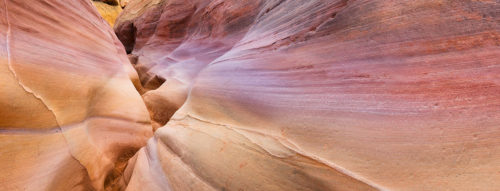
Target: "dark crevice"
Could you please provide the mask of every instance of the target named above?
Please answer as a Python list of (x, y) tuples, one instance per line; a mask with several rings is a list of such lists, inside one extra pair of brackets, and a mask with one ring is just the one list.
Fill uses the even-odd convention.
[(129, 149), (121, 153), (123, 153), (123, 154), (119, 156), (116, 162), (115, 163), (115, 168), (110, 172), (108, 174), (105, 179), (104, 186), (105, 190), (125, 190), (126, 186), (126, 185), (123, 181), (123, 174), (127, 166), (129, 160), (138, 152), (140, 148), (135, 148), (137, 149)]
[(95, 1), (102, 2), (109, 5), (114, 6), (120, 5), (119, 4), (118, 0), (92, 0)]
[(123, 45), (125, 49), (127, 54), (131, 54), (135, 46), (136, 41), (137, 29), (133, 22), (134, 21), (128, 21), (128, 23), (118, 26), (119, 28), (116, 29), (116, 31), (121, 31), (121, 35), (117, 35), (118, 38)]

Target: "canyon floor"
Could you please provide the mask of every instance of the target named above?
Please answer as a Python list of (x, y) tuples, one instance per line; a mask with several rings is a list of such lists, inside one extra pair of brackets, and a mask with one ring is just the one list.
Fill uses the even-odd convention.
[(143, 0), (0, 0), (0, 190), (60, 190), (195, 191), (210, 190), (233, 191), (285, 191), (300, 190), (323, 191), (409, 190), (422, 191), (447, 190), (500, 190), (500, 0)]

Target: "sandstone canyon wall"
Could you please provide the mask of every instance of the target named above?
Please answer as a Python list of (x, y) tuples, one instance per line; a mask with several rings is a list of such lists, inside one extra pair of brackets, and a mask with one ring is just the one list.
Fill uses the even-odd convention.
[(168, 187), (174, 190), (371, 190), (495, 190), (500, 188), (500, 128), (500, 85), (500, 39), (500, 2), (493, 0), (476, 1), (426, 0), (256, 0), (252, 1), (230, 0), (149, 0), (131, 2), (118, 19), (115, 30), (130, 55), (143, 85), (149, 88), (143, 97), (150, 111), (155, 128), (166, 125), (156, 130), (155, 135), (130, 163), (134, 165), (128, 189), (135, 190), (145, 186), (152, 191)]
[(0, 5), (0, 160), (0, 190), (101, 190), (119, 185), (120, 175), (129, 158), (153, 135), (148, 112), (139, 94), (135, 89), (131, 78), (137, 79), (137, 74), (128, 61), (123, 47), (109, 26), (100, 16), (90, 1), (68, 1), (52, 0), (36, 1), (14, 0), (1, 0)]
[(116, 21), (114, 32), (88, 0), (77, 1), (37, 0), (1, 0), (0, 5), (0, 107), (0, 190), (287, 190), (498, 190), (500, 186), (500, 0), (150, 0), (130, 0)]
[(123, 3), (119, 0), (92, 0), (93, 5), (95, 6), (102, 17), (108, 22), (111, 27), (113, 27), (116, 20), (119, 15), (122, 11), (122, 7), (127, 4), (124, 1)]

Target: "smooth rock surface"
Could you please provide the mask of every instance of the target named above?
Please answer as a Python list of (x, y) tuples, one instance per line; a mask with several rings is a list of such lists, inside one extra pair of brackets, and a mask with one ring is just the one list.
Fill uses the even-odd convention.
[(126, 5), (125, 1), (123, 4), (118, 0), (92, 0), (93, 5), (97, 8), (98, 11), (104, 19), (108, 22), (111, 27), (113, 27), (117, 17), (122, 11), (122, 7)]
[(129, 2), (115, 26), (115, 31), (129, 53), (139, 74), (146, 104), (157, 127), (166, 123), (129, 163), (123, 180), (128, 183), (127, 190), (369, 190), (494, 190), (500, 187), (500, 109), (500, 69), (500, 2), (493, 0), (472, 0), (460, 1), (438, 0), (309, 0), (305, 1), (277, 0), (242, 1), (238, 0), (145, 0)]
[(145, 145), (148, 138), (152, 136), (152, 129), (148, 112), (132, 81), (138, 82), (138, 77), (127, 58), (124, 49), (109, 26), (101, 17), (90, 1), (68, 1), (52, 0), (36, 1), (14, 0), (0, 0), (0, 170), (0, 190), (97, 190), (124, 189), (124, 183), (119, 181), (124, 168), (129, 158), (140, 148)]
[(0, 0), (0, 190), (268, 190), (497, 190), (500, 186), (500, 37), (500, 2), (496, 0), (141, 0), (101, 0), (125, 9), (114, 25), (116, 35), (89, 0)]

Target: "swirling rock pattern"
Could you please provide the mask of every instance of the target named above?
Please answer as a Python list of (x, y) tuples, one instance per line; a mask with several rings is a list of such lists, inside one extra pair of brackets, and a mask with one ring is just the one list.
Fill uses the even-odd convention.
[(500, 187), (500, 80), (500, 2), (496, 0), (152, 0), (114, 1), (117, 6), (127, 4), (112, 30), (89, 0), (0, 0), (0, 190), (331, 190), (495, 190)]
[(123, 47), (109, 26), (100, 16), (90, 1), (68, 1), (52, 0), (36, 1), (14, 0), (0, 0), (0, 170), (0, 190), (93, 190), (118, 189), (124, 185), (119, 178), (128, 160), (141, 147), (145, 145), (148, 138), (152, 136), (152, 129), (148, 112), (131, 80), (138, 82), (138, 77), (127, 58)]
[(115, 31), (129, 53), (141, 80), (143, 98), (150, 111), (156, 131), (153, 139), (130, 161), (124, 178), (129, 190), (346, 190), (493, 190), (500, 187), (500, 128), (500, 80), (500, 11), (500, 2), (495, 0), (468, 0), (462, 1), (440, 0), (247, 0), (147, 0), (130, 2), (115, 25)]

